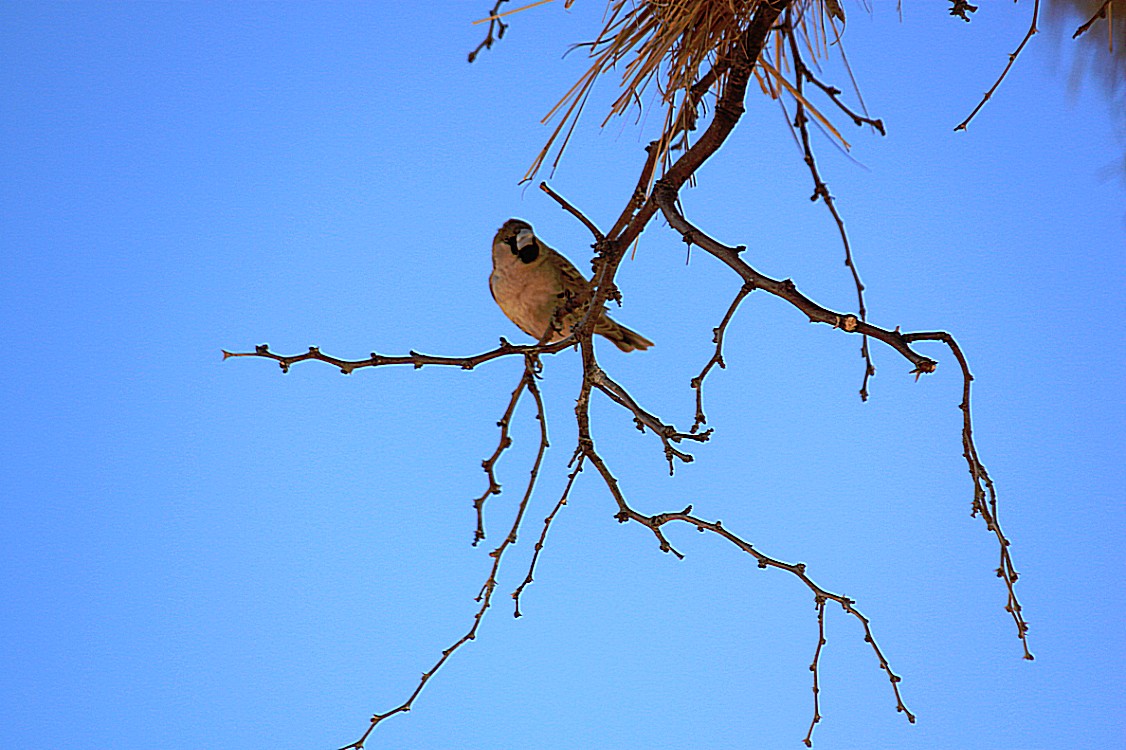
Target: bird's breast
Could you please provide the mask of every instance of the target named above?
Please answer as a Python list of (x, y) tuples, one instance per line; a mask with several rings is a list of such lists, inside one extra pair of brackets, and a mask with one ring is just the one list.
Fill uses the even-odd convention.
[(559, 298), (560, 286), (557, 278), (543, 263), (535, 265), (496, 263), (490, 278), (490, 287), (495, 299), (507, 317), (528, 334), (538, 337), (546, 330)]

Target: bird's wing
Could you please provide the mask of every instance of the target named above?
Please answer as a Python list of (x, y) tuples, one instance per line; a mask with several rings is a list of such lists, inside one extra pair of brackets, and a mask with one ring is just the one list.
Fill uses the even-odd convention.
[(556, 251), (551, 250), (557, 260), (555, 264), (563, 292), (569, 299), (577, 301), (584, 301), (589, 297), (590, 289), (590, 283), (566, 257)]

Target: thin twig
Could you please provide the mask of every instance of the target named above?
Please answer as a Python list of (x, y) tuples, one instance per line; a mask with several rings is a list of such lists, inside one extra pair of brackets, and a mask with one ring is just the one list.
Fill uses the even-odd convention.
[(816, 725), (820, 722), (822, 717), (819, 710), (819, 670), (822, 648), (826, 644), (824, 619), (826, 599), (816, 595), (815, 600), (818, 613), (817, 617), (819, 636), (813, 659), (810, 667), (813, 677), (812, 689), (814, 698), (814, 707), (813, 716), (806, 736), (802, 742), (808, 747), (812, 747), (812, 736)]
[[(858, 302), (858, 311), (861, 322), (867, 322), (867, 313), (864, 296), (864, 286), (861, 280), (852, 255), (850, 243), (844, 222), (838, 211), (833, 197), (820, 175), (812, 149), (805, 112), (803, 89), (804, 79), (812, 77), (801, 57), (792, 23), (788, 18), (783, 31), (788, 40), (795, 67), (797, 96), (795, 96), (796, 109), (795, 126), (799, 129), (804, 155), (804, 160), (811, 174), (814, 184), (814, 191), (811, 197), (812, 202), (821, 198), (833, 217), (838, 229), (845, 253), (845, 264), (850, 270), (856, 291)], [(861, 354), (865, 364), (861, 388), (859, 392), (862, 402), (868, 399), (868, 383), (875, 370), (871, 357), (867, 336), (862, 336)]]
[[(499, 8), (509, 0), (498, 0), (489, 13), (489, 27), (485, 38), (477, 47), (468, 54), (468, 62), (473, 63), (482, 49), (490, 49), (495, 42), (503, 38), (505, 32), (508, 27), (500, 18), (502, 14), (498, 14)], [(494, 29), (497, 32), (494, 37)]]
[(842, 92), (837, 88), (826, 84), (817, 79), (803, 61), (798, 60), (796, 66), (801, 74), (805, 79), (819, 88), (837, 105), (839, 109), (851, 118), (857, 126), (868, 125), (876, 129), (882, 136), (886, 136), (885, 126), (882, 119), (868, 117), (855, 112), (841, 101), (839, 97)]
[(603, 240), (604, 236), (595, 224), (583, 213), (555, 191), (545, 182), (541, 182), (539, 186), (542, 191), (546, 193), (559, 203), (562, 208), (576, 217), (580, 222), (584, 224), (594, 237), (596, 242)]
[(645, 206), (656, 167), (659, 147), (658, 141), (651, 141), (645, 148), (647, 156), (633, 194), (609, 233), (609, 237), (616, 237), (630, 224), (636, 212)]
[(838, 602), (845, 611), (860, 621), (864, 630), (864, 640), (870, 644), (877, 658), (880, 667), (888, 677), (895, 695), (897, 711), (905, 713), (909, 723), (914, 723), (916, 718), (903, 702), (898, 685), (902, 678), (891, 670), (890, 665), (876, 641), (872, 632), (869, 619), (856, 609), (854, 599), (825, 590), (807, 575), (805, 563), (787, 563), (764, 554), (756, 549), (748, 542), (725, 528), (720, 521), (710, 522), (691, 514), (692, 505), (679, 512), (645, 516), (626, 506), (625, 511), (619, 513), (619, 521), (637, 521), (659, 534), (660, 527), (670, 522), (677, 521), (689, 524), (700, 530), (716, 533), (756, 559), (759, 568), (775, 567), (798, 577), (817, 597)]
[(670, 477), (674, 472), (674, 458), (688, 464), (694, 460), (693, 456), (677, 449), (672, 444), (687, 440), (699, 442), (708, 442), (713, 431), (709, 430), (698, 434), (681, 432), (671, 425), (665, 424), (657, 417), (641, 407), (625, 388), (609, 377), (602, 368), (595, 365), (589, 369), (587, 376), (593, 386), (633, 414), (635, 423), (640, 431), (648, 428), (656, 434), (662, 442), (669, 467)]
[(700, 427), (707, 422), (702, 403), (702, 391), (703, 383), (712, 367), (718, 365), (720, 369), (725, 369), (726, 365), (723, 355), (723, 342), (726, 329), (743, 299), (755, 288), (749, 284), (744, 284), (740, 289), (731, 303), (719, 326), (713, 329), (713, 342), (716, 346), (714, 352), (699, 374), (691, 380), (690, 387), (696, 391), (696, 412), (694, 422), (690, 429), (690, 433), (696, 433)]
[(518, 618), (522, 616), (520, 608), (520, 598), (526, 586), (532, 583), (535, 570), (540, 554), (545, 545), (545, 541), (551, 525), (561, 508), (566, 505), (572, 487), (577, 476), (582, 470), (585, 457), (580, 453), (576, 453), (575, 459), (577, 459), (574, 470), (569, 474), (567, 483), (560, 498), (544, 521), (544, 527), (535, 545), (534, 550), (526, 577), (511, 595), (514, 600), (514, 617)]
[(484, 516), (484, 508), (486, 500), (490, 495), (499, 495), (502, 488), (495, 475), (494, 468), (501, 455), (512, 443), (509, 433), (509, 427), (510, 421), (522, 393), (530, 379), (534, 378), (534, 374), (526, 367), (521, 378), (512, 394), (505, 412), (501, 419), (497, 424), (500, 429), (500, 436), (497, 447), (490, 457), (482, 461), (482, 467), (486, 474), (488, 481), (488, 485), (484, 493), (474, 500), (477, 524), (472, 545), (476, 546), (481, 541), (485, 539)]
[(1073, 39), (1077, 38), (1083, 34), (1099, 19), (1105, 19), (1107, 16), (1107, 12), (1111, 5), (1112, 0), (1105, 0), (1096, 12), (1083, 24), (1077, 28), (1073, 35)]
[(987, 103), (1006, 76), (1027, 43), (1038, 31), (1037, 27), (1040, 4), (1040, 0), (1035, 0), (1031, 24), (1026, 34), (1014, 52), (1009, 55), (1008, 62), (1002, 72), (993, 85), (984, 95), (980, 102), (966, 118), (953, 129), (956, 131), (965, 130), (968, 124)]
[(848, 597), (825, 590), (808, 576), (805, 563), (788, 563), (764, 554), (748, 542), (724, 527), (721, 521), (708, 521), (692, 514), (693, 507), (689, 505), (681, 511), (648, 516), (635, 511), (627, 502), (618, 483), (587, 434), (585, 443), (580, 442), (582, 450), (598, 471), (619, 508), (616, 518), (621, 523), (634, 521), (650, 529), (657, 539), (661, 550), (683, 559), (683, 555), (671, 545), (662, 530), (663, 526), (674, 521), (686, 523), (702, 532), (709, 531), (722, 537), (753, 557), (760, 569), (774, 567), (794, 575), (813, 592), (819, 601), (830, 600), (837, 602), (848, 613), (861, 622), (864, 632), (864, 639), (872, 648), (880, 667), (889, 678), (896, 701), (896, 710), (903, 713), (911, 724), (917, 719), (903, 701), (898, 685), (902, 678), (891, 670), (890, 664), (877, 643), (871, 629), (870, 620), (855, 607), (855, 601)]

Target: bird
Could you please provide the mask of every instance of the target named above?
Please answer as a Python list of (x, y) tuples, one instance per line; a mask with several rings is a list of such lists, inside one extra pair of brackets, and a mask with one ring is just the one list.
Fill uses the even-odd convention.
[[(591, 296), (591, 284), (568, 259), (541, 240), (528, 222), (512, 217), (499, 228), (493, 240), (492, 255), (493, 268), (489, 280), (492, 296), (504, 314), (525, 333), (539, 340), (553, 323), (557, 308), (567, 305), (548, 343), (558, 341), (570, 335), (572, 328), (581, 323)], [(647, 349), (654, 344), (645, 337), (613, 320), (602, 309), (593, 331), (603, 336), (624, 352)]]

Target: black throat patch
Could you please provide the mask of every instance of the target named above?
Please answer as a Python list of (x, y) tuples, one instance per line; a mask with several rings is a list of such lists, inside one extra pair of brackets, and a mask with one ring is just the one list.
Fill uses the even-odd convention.
[(512, 253), (518, 257), (523, 263), (528, 264), (532, 263), (538, 258), (540, 253), (538, 241), (534, 240), (526, 247), (522, 249), (518, 248), (516, 237), (510, 237), (507, 241)]

